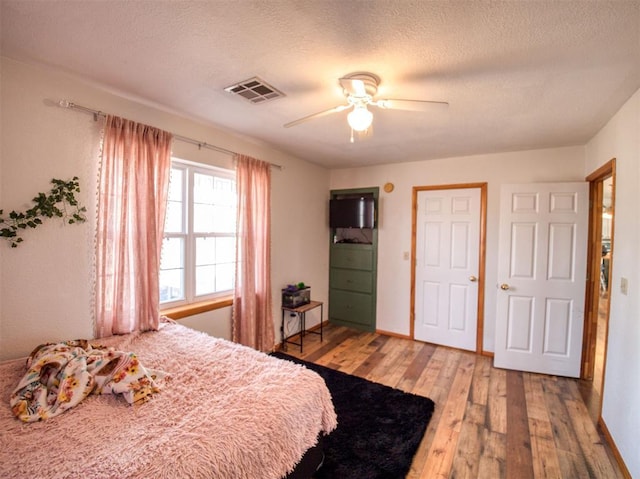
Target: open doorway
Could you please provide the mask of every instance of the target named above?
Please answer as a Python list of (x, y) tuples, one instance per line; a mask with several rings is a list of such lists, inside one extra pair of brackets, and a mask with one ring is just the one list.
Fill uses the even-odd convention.
[(615, 194), (615, 158), (607, 163), (587, 177), (590, 184), (590, 216), (588, 262), (588, 272), (585, 324), (583, 343), (583, 353), (581, 373), (583, 396), (594, 421), (599, 421), (601, 412), (602, 396), (604, 386), (609, 316), (609, 301), (611, 289), (611, 270), (613, 259), (614, 216)]

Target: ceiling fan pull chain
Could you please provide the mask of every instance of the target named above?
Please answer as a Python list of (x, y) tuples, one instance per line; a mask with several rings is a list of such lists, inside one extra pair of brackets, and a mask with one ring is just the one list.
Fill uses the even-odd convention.
[(351, 128), (350, 143), (354, 143), (354, 132), (353, 128)]

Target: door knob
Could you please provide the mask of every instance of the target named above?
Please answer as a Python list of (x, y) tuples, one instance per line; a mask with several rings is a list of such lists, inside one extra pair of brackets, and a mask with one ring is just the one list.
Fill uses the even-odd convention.
[(508, 284), (504, 283), (500, 285), (500, 289), (505, 290), (505, 291), (510, 289), (510, 286)]
[(469, 278), (469, 279), (471, 282), (475, 282), (477, 281), (477, 277), (473, 275), (472, 274)]

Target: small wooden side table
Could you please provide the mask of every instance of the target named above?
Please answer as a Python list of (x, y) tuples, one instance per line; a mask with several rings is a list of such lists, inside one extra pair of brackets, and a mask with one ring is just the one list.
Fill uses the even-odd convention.
[[(303, 339), (306, 333), (319, 334), (320, 336), (320, 340), (323, 341), (323, 302), (317, 301), (310, 301), (309, 303), (293, 308), (282, 306), (282, 322), (281, 324), (282, 350), (286, 352), (286, 345), (289, 344), (300, 346), (300, 353), (303, 353)], [(285, 338), (284, 326), (286, 313), (294, 313), (298, 318), (300, 327), (299, 332)], [(306, 313), (314, 309), (320, 306), (320, 325), (319, 332), (314, 330), (306, 331)], [(288, 339), (298, 334), (300, 335), (300, 342), (295, 342)]]

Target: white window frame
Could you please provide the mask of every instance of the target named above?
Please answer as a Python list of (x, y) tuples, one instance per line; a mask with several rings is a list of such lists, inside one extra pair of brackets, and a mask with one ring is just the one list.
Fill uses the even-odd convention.
[(160, 302), (161, 310), (230, 296), (233, 292), (233, 288), (227, 290), (201, 295), (196, 295), (196, 239), (204, 237), (227, 237), (236, 238), (236, 233), (219, 233), (215, 232), (201, 233), (193, 233), (194, 211), (193, 205), (194, 199), (194, 174), (198, 173), (236, 181), (235, 171), (172, 157), (171, 169), (183, 170), (182, 200), (183, 210), (181, 232), (165, 232), (162, 238), (184, 238), (184, 299), (173, 300)]

